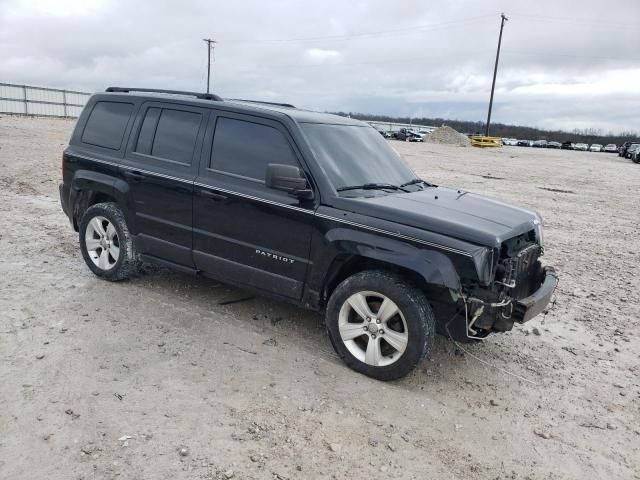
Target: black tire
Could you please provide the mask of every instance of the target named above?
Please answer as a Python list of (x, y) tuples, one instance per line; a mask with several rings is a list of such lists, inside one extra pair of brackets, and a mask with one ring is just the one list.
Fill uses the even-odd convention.
[[(328, 303), (325, 319), (329, 337), (336, 352), (350, 368), (378, 380), (387, 381), (398, 379), (409, 373), (426, 357), (430, 355), (433, 345), (435, 333), (435, 322), (432, 310), (423, 292), (400, 275), (382, 270), (368, 270), (351, 276), (338, 285), (332, 294)], [(339, 327), (340, 313), (347, 300), (355, 293), (366, 292), (376, 292), (385, 296), (396, 304), (406, 323), (408, 340), (403, 353), (389, 365), (377, 366), (370, 365), (354, 356), (342, 339)], [(370, 342), (372, 336), (368, 333), (363, 333), (364, 336), (355, 340), (359, 342)], [(382, 342), (383, 336), (377, 341)]]
[[(135, 250), (133, 240), (128, 229), (123, 212), (117, 204), (108, 202), (96, 204), (88, 208), (82, 217), (79, 229), (79, 239), (81, 252), (86, 264), (94, 274), (101, 278), (111, 281), (118, 281), (126, 279), (133, 275), (138, 270), (139, 264)], [(116, 236), (114, 239), (114, 246), (116, 242), (119, 249), (118, 257), (114, 264), (105, 269), (95, 264), (88, 250), (86, 237), (87, 233), (87, 229), (91, 221), (98, 217), (104, 218), (112, 224), (116, 232)], [(113, 256), (109, 258), (113, 261)]]

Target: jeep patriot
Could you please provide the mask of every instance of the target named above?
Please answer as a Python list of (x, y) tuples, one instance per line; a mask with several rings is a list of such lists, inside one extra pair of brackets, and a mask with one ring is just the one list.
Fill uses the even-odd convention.
[(223, 99), (214, 94), (114, 87), (92, 96), (85, 107), (62, 157), (63, 182), (60, 186), (61, 206), (79, 236), (80, 251), (88, 267), (100, 278), (115, 281), (131, 277), (142, 261), (197, 275), (203, 275), (323, 313), (332, 346), (350, 368), (380, 380), (398, 379), (412, 370), (431, 351), (436, 331), (459, 341), (475, 341), (527, 321), (546, 309), (558, 281), (555, 270), (540, 263), (544, 248), (542, 219), (537, 213), (462, 190), (442, 187), (417, 177), (381, 135), (368, 124), (339, 116), (302, 110), (287, 104)]

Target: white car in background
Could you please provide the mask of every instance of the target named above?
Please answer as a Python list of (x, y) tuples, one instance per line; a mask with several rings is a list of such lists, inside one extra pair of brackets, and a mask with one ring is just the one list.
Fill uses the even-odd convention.
[(601, 144), (593, 144), (589, 147), (589, 151), (594, 152), (601, 152), (603, 147)]
[(502, 138), (502, 144), (506, 146), (515, 146), (518, 144), (518, 140), (514, 138)]
[(617, 153), (618, 151), (618, 149), (616, 145), (614, 144), (608, 144), (604, 147), (603, 151), (609, 153)]
[(588, 151), (588, 145), (584, 143), (578, 143), (574, 144), (574, 150)]
[(408, 141), (411, 142), (423, 142), (424, 140), (424, 135), (420, 133), (412, 131), (410, 136), (408, 137)]

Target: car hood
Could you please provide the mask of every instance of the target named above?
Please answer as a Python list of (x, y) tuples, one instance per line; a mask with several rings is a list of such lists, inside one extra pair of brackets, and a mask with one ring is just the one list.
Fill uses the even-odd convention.
[(425, 190), (399, 194), (391, 194), (384, 196), (349, 198), (343, 206), (355, 212), (398, 223), (490, 247), (497, 247), (505, 240), (534, 229), (536, 224), (540, 219), (539, 215), (533, 211), (507, 204), (503, 202), (460, 190), (441, 187), (427, 187)]

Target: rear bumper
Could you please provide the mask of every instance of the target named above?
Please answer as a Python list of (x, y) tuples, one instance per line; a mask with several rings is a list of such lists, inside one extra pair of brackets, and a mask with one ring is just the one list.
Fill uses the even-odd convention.
[(62, 182), (59, 186), (59, 193), (61, 206), (63, 211), (69, 220), (73, 228), (73, 217), (70, 204), (69, 197), (69, 191)]
[(558, 284), (559, 280), (558, 276), (554, 268), (548, 266), (543, 269), (544, 277), (539, 289), (528, 297), (516, 301), (513, 305), (512, 319), (520, 323), (527, 322), (545, 310), (550, 301), (553, 294)]
[(64, 190), (64, 184), (60, 183), (62, 184), (59, 184), (59, 193), (61, 205), (63, 212), (69, 217), (67, 202), (67, 199)]

